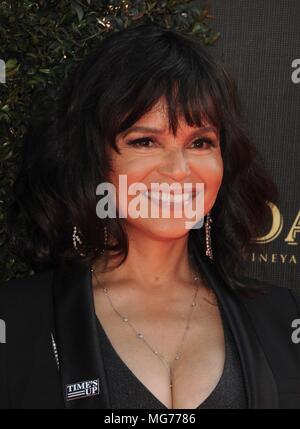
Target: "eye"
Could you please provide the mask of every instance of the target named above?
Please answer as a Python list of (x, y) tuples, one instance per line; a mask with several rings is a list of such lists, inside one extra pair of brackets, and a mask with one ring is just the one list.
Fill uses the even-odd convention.
[[(152, 148), (155, 143), (155, 142), (152, 138), (148, 137), (142, 137), (142, 138), (131, 140), (126, 143), (127, 145), (139, 148), (143, 148), (147, 149), (148, 148)], [(194, 144), (196, 149), (202, 149), (204, 144), (206, 144), (210, 146), (214, 146), (213, 140), (210, 140), (212, 139), (205, 137), (207, 138), (200, 138), (195, 140), (192, 144), (193, 146)]]
[(126, 144), (130, 146), (141, 148), (149, 148), (153, 147), (154, 141), (150, 138), (144, 137), (137, 139), (128, 141)]
[(203, 148), (203, 144), (205, 144), (205, 143), (209, 145), (210, 146), (214, 146), (214, 144), (212, 140), (208, 138), (200, 138), (196, 140), (192, 143), (192, 145), (196, 145), (195, 149), (196, 148), (201, 148), (199, 149)]

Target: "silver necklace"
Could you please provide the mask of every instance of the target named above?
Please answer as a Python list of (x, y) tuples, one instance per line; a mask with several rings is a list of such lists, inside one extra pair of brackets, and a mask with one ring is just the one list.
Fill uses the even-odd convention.
[[(169, 372), (170, 387), (172, 391), (173, 384), (172, 380), (173, 380), (172, 368), (167, 362), (163, 355), (150, 345), (142, 333), (138, 331), (130, 321), (127, 316), (122, 315), (115, 307), (112, 302), (111, 298), (108, 293), (108, 289), (101, 286), (97, 275), (95, 271), (91, 268), (92, 274), (95, 274), (95, 277), (98, 284), (99, 285), (109, 301), (112, 308), (117, 315), (121, 318), (123, 322), (130, 326), (134, 333), (135, 333), (136, 337), (143, 341), (145, 345), (149, 348), (154, 355), (156, 355), (167, 368)], [(191, 304), (190, 305), (191, 308), (188, 316), (187, 321), (181, 341), (175, 355), (175, 361), (179, 361), (181, 354), (181, 348), (184, 342), (185, 337), (188, 329), (189, 329), (191, 316), (196, 305), (196, 300), (199, 288), (196, 285), (195, 289), (195, 293)], [(200, 278), (196, 275), (194, 275), (194, 281), (200, 280), (198, 279)]]

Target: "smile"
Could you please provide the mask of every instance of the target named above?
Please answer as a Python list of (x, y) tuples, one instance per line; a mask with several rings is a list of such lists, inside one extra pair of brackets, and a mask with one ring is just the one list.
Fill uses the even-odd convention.
[(143, 195), (147, 198), (152, 201), (166, 203), (180, 204), (188, 202), (192, 200), (195, 196), (195, 192), (188, 192), (181, 194), (176, 194), (161, 192), (146, 191), (141, 194)]

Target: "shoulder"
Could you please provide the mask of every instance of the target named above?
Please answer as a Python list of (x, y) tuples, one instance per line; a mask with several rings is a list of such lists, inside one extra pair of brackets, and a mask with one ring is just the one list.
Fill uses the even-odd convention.
[(9, 280), (0, 284), (0, 318), (5, 321), (8, 320), (11, 324), (18, 323), (19, 327), (27, 322), (36, 320), (43, 312), (45, 313), (50, 306), (52, 297), (51, 288), (53, 276), (53, 270), (49, 270), (24, 277), (20, 277)]
[(247, 278), (248, 285), (253, 285), (256, 290), (260, 291), (251, 297), (239, 296), (239, 302), (245, 309), (249, 316), (258, 336), (261, 340), (264, 347), (269, 347), (275, 353), (279, 348), (287, 350), (298, 359), (300, 358), (300, 332), (299, 335), (299, 341), (295, 342), (294, 332), (300, 325), (300, 291), (288, 288), (251, 278)]
[(5, 332), (5, 350), (10, 356), (10, 363), (15, 362), (14, 368), (18, 367), (26, 357), (29, 359), (33, 358), (31, 354), (36, 348), (40, 338), (46, 333), (49, 334), (53, 327), (52, 281), (53, 271), (46, 271), (28, 276), (9, 280), (0, 284), (0, 319)]
[(19, 277), (0, 283), (0, 292), (1, 302), (9, 302), (13, 300), (14, 302), (20, 298), (24, 299), (29, 300), (34, 297), (42, 296), (46, 294), (48, 289), (51, 285), (53, 277), (53, 270), (37, 273), (23, 277)]
[[(52, 296), (52, 285), (53, 271), (46, 271), (20, 278), (15, 278), (0, 284), (0, 318), (4, 327), (0, 347), (0, 408), (22, 408), (24, 403), (32, 401), (32, 384), (41, 379), (37, 374), (43, 374), (46, 384), (48, 371), (52, 371), (51, 336), (54, 326)], [(41, 400), (46, 397), (42, 395)]]
[(251, 298), (244, 297), (240, 299), (239, 303), (243, 306), (249, 318), (251, 324), (265, 354), (278, 381), (280, 389), (285, 389), (287, 379), (292, 380), (299, 385), (300, 379), (300, 369), (299, 365), (300, 359), (300, 291), (291, 289), (255, 279), (248, 278), (247, 282), (255, 288), (262, 291)]
[(253, 294), (245, 295), (241, 293), (240, 298), (248, 308), (258, 312), (263, 310), (270, 313), (279, 312), (281, 316), (290, 315), (292, 314), (300, 316), (300, 289), (293, 289), (281, 286), (275, 283), (270, 282), (249, 277), (242, 277), (243, 284), (244, 284), (253, 290)]

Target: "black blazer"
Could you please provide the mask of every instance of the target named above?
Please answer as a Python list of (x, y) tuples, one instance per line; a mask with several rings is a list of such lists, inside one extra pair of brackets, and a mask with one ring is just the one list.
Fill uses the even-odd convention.
[[(40, 273), (21, 279), (14, 279), (0, 285), (0, 318), (6, 322), (6, 344), (0, 344), (0, 408), (111, 408), (106, 379), (108, 375), (104, 370), (94, 308), (91, 273), (86, 263), (80, 263), (75, 266)], [(253, 298), (247, 298), (229, 291), (214, 270), (213, 263), (207, 258), (200, 258), (198, 262), (210, 285), (214, 290), (227, 318), (237, 345), (244, 375), (249, 405), (252, 409), (300, 408), (300, 343), (292, 342), (292, 321), (300, 318), (300, 295), (285, 288), (264, 284), (266, 292)], [(258, 281), (248, 278), (249, 284), (258, 285)], [(88, 387), (96, 383), (97, 388), (92, 392)], [(75, 400), (72, 392), (79, 396)], [(94, 383), (80, 384), (86, 381)]]

